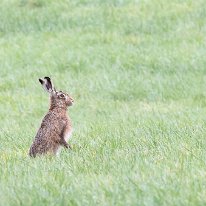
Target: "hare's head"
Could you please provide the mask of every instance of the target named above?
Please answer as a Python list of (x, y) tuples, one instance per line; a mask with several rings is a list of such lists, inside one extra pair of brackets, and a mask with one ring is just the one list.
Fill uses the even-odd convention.
[(73, 98), (66, 93), (65, 93), (61, 91), (56, 91), (55, 87), (54, 87), (52, 82), (50, 78), (49, 77), (45, 77), (41, 79), (39, 79), (39, 81), (43, 87), (50, 95), (50, 107), (53, 108), (57, 107), (58, 108), (67, 108), (68, 106), (72, 106), (72, 105), (74, 102)]

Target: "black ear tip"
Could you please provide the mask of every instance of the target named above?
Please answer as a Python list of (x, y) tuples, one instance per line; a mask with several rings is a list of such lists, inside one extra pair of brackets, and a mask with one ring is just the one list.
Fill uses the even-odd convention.
[(45, 77), (43, 78), (50, 81), (50, 77)]
[(41, 79), (39, 79), (39, 81), (42, 85), (43, 84), (43, 80)]

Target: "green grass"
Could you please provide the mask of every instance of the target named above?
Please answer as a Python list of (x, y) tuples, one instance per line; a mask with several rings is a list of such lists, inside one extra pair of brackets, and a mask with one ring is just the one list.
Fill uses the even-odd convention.
[[(206, 57), (206, 5), (204, 0), (135, 0), (60, 0), (1, 0), (0, 5), (0, 206), (21, 205), (116, 205), (120, 206), (131, 205), (149, 206), (170, 205), (206, 205)], [(42, 118), (48, 109), (48, 97), (39, 84), (38, 77), (51, 76), (57, 88), (66, 91), (74, 97), (75, 105), (68, 110), (74, 125), (74, 132), (70, 142), (73, 147), (72, 151), (62, 150), (60, 157), (44, 157), (32, 159), (28, 157), (28, 151)]]

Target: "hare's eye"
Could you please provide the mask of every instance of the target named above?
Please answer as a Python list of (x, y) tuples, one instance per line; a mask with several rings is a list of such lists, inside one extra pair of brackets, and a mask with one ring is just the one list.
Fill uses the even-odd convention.
[(58, 95), (61, 97), (59, 98), (64, 98), (66, 96), (63, 94)]

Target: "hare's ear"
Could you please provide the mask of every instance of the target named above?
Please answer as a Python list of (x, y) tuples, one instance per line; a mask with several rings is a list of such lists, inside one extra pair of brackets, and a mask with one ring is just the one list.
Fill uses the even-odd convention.
[(55, 93), (55, 89), (52, 83), (50, 78), (48, 77), (44, 77), (44, 79), (39, 79), (39, 81), (42, 85), (45, 90), (51, 94)]

